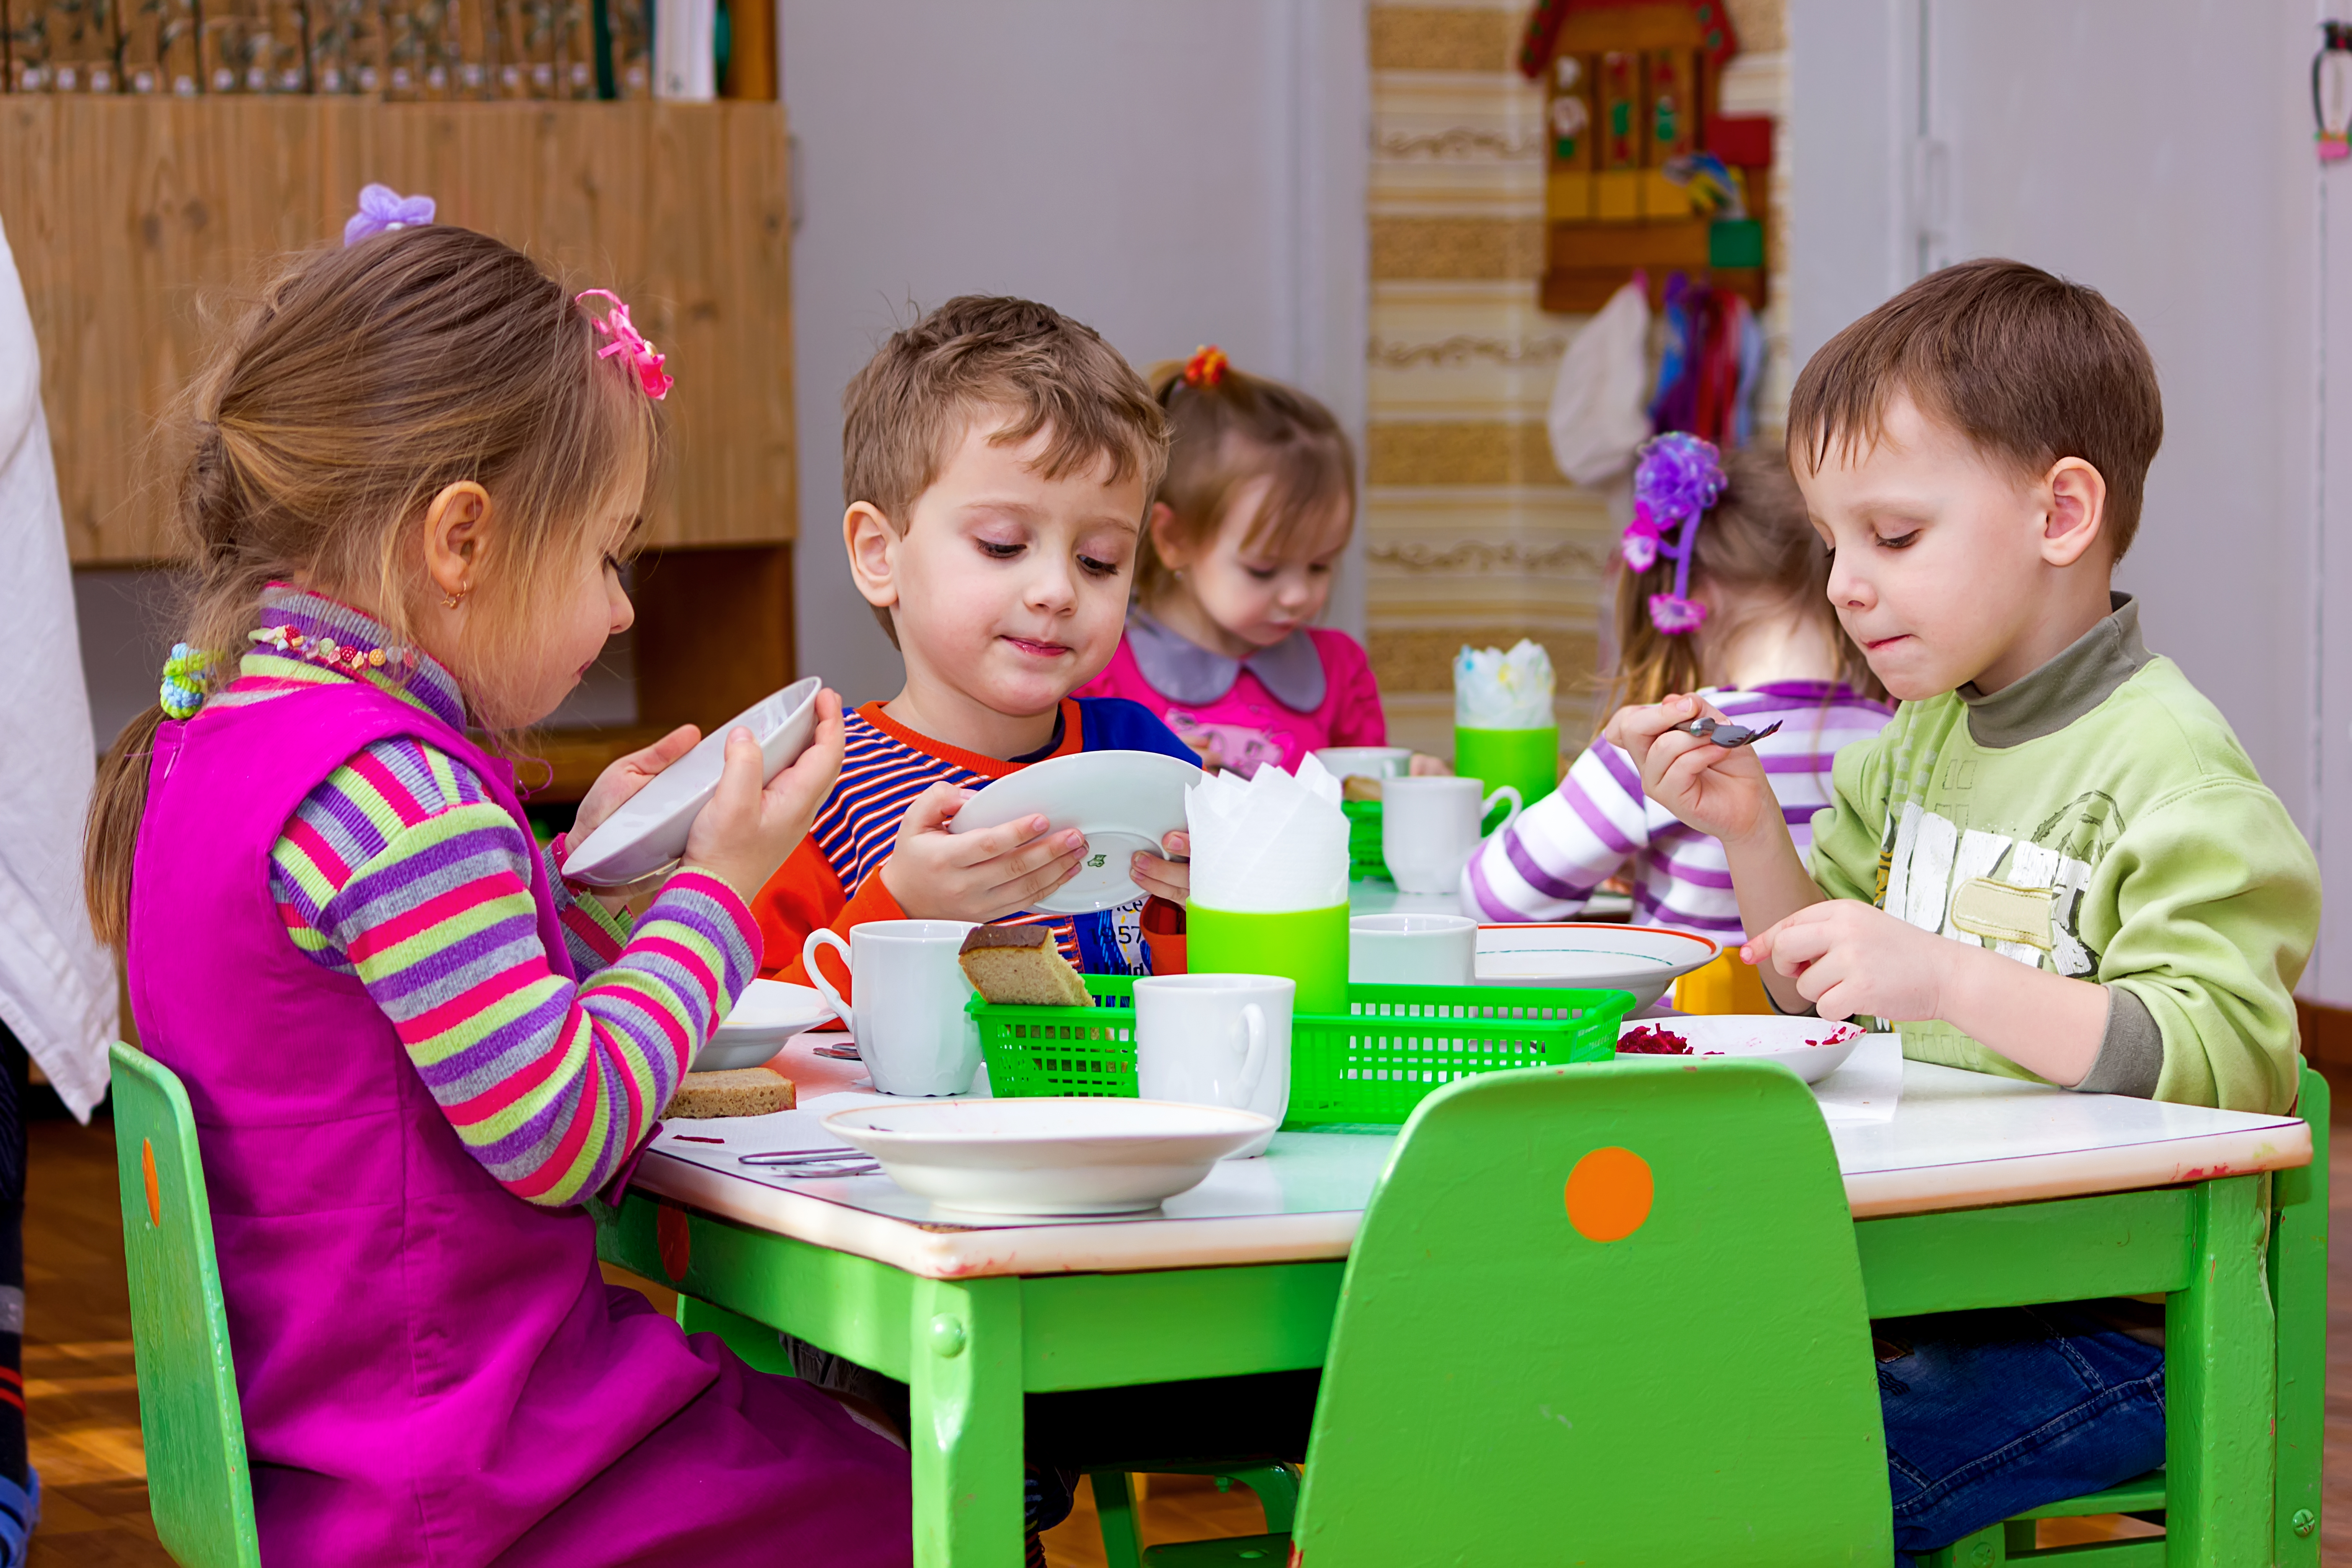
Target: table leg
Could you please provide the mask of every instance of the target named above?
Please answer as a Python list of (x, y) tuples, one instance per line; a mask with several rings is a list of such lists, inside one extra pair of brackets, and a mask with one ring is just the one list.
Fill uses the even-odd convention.
[(2269, 1562), (2273, 1488), (2274, 1329), (2263, 1264), (2267, 1221), (2255, 1176), (2207, 1181), (2194, 1190), (2189, 1284), (2168, 1297), (2167, 1318), (2167, 1562), (2170, 1568), (2235, 1568)]
[(1020, 1568), (1024, 1556), (1022, 1320), (1019, 1279), (1002, 1278), (962, 1280), (918, 1279), (911, 1319), (910, 1376), (914, 1561), (917, 1568)]

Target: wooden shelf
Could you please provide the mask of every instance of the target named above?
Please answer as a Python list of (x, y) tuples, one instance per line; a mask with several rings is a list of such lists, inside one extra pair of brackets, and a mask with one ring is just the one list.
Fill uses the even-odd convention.
[(168, 554), (167, 488), (154, 485), (144, 450), (155, 420), (200, 360), (199, 305), (250, 283), (263, 260), (279, 251), (335, 242), (363, 183), (435, 196), (441, 220), (495, 233), (589, 285), (619, 291), (680, 379), (666, 407), (675, 441), (653, 536), (663, 546), (781, 544), (795, 534), (787, 153), (783, 107), (777, 103), (389, 104), (341, 97), (166, 98), (9, 95), (0, 106), (0, 214), (30, 301), (72, 558), (79, 563), (142, 563)]

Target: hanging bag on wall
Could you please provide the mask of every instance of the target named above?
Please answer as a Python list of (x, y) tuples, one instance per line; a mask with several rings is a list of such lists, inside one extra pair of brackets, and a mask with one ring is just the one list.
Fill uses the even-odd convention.
[(1570, 344), (1562, 359), (1548, 412), (1547, 426), (1554, 461), (1566, 478), (1591, 488), (1622, 476), (1631, 468), (1636, 447), (1653, 433), (1645, 408), (1645, 346), (1650, 317), (1645, 284), (1638, 279), (1621, 287)]

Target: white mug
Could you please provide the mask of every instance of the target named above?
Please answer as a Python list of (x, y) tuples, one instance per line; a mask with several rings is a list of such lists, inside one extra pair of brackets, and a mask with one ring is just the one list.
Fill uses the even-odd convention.
[[(1248, 1110), (1266, 1115), (1278, 1125), (1287, 1111), (1295, 982), (1286, 977), (1227, 973), (1139, 977), (1133, 989), (1139, 1095), (1142, 1098)], [(1263, 1153), (1273, 1135), (1272, 1130), (1225, 1157), (1245, 1158)]]
[(1389, 913), (1354, 916), (1349, 922), (1349, 983), (1451, 986), (1474, 984), (1478, 922), (1464, 916), (1437, 913)]
[(1479, 779), (1456, 776), (1390, 779), (1382, 786), (1382, 857), (1399, 889), (1409, 893), (1454, 893), (1464, 867), (1480, 845), (1482, 819), (1499, 799), (1510, 804), (1503, 827), (1515, 822), (1524, 805), (1519, 790), (1507, 784), (1487, 795)]
[[(971, 990), (957, 960), (970, 923), (947, 921), (903, 920), (867, 922), (853, 927), (847, 943), (827, 928), (813, 930), (804, 941), (802, 956), (811, 982), (848, 1022), (876, 1090), (908, 1096), (956, 1096), (969, 1091), (982, 1061), (976, 1026), (964, 1010)], [(815, 955), (827, 945), (839, 952), (851, 970), (856, 1004), (845, 1003), (820, 968)]]

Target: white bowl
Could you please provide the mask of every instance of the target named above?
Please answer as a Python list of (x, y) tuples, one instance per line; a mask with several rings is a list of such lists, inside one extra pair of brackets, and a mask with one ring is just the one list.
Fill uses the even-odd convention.
[(1312, 753), (1334, 778), (1359, 776), (1378, 780), (1408, 776), (1412, 753), (1410, 748), (1360, 746), (1320, 748)]
[(1636, 1011), (1657, 1002), (1675, 980), (1712, 962), (1723, 949), (1709, 938), (1671, 930), (1602, 922), (1489, 923), (1479, 931), (1476, 975), (1479, 984), (1568, 987), (1622, 990), (1633, 994)]
[(1842, 1066), (1864, 1037), (1864, 1031), (1856, 1024), (1830, 1022), (1816, 1017), (1730, 1015), (1675, 1016), (1622, 1025), (1620, 1037), (1639, 1028), (1655, 1028), (1679, 1037), (1690, 1046), (1693, 1058), (1723, 1057), (1774, 1061), (1787, 1067), (1808, 1084), (1818, 1083)]
[(790, 1038), (825, 1021), (834, 1012), (822, 994), (810, 986), (755, 978), (697, 1054), (690, 1070), (708, 1071), (758, 1066), (771, 1059)]
[(981, 1100), (960, 1100), (850, 1108), (824, 1116), (824, 1126), (842, 1141), (874, 1155), (899, 1187), (947, 1207), (998, 1215), (1053, 1216), (1144, 1211), (1201, 1183), (1222, 1157), (1274, 1131), (1272, 1120), (1245, 1110), (1100, 1097)]
[(709, 733), (688, 754), (656, 775), (580, 843), (571, 847), (562, 868), (565, 879), (604, 888), (626, 886), (653, 875), (683, 857), (693, 821), (714, 795), (723, 771), (726, 738), (738, 726), (749, 727), (761, 746), (764, 779), (772, 779), (808, 748), (815, 727), (815, 699), (823, 679), (812, 676), (788, 686)]
[(1054, 831), (1076, 826), (1087, 837), (1087, 848), (1076, 877), (1031, 906), (1037, 912), (1072, 914), (1113, 908), (1143, 896), (1129, 873), (1131, 855), (1140, 850), (1159, 854), (1164, 835), (1186, 827), (1185, 788), (1202, 777), (1197, 766), (1158, 752), (1115, 750), (1073, 753), (1039, 762), (986, 785), (959, 810), (950, 827), (959, 833), (1000, 826), (1025, 816), (1044, 816)]

